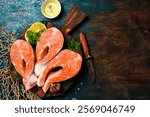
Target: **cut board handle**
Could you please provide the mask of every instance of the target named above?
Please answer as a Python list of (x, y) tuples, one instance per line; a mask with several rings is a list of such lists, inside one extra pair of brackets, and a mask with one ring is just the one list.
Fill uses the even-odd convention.
[(62, 27), (61, 28), (63, 33), (66, 34), (67, 34), (74, 28), (83, 21), (83, 20), (86, 16), (86, 14), (81, 10), (77, 7), (75, 6), (77, 5), (72, 4), (69, 11), (68, 12), (62, 24)]

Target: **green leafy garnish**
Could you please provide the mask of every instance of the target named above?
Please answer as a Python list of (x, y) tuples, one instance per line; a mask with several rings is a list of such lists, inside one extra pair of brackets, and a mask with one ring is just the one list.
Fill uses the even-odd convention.
[(42, 30), (37, 33), (30, 30), (28, 32), (27, 30), (27, 35), (29, 43), (33, 46), (36, 46), (37, 43), (41, 34), (44, 30)]
[(22, 81), (22, 77), (18, 72), (14, 70), (13, 73), (14, 76), (16, 81)]
[(80, 44), (79, 42), (71, 38), (69, 39), (65, 39), (65, 48), (75, 51), (76, 50), (79, 48)]
[(70, 80), (63, 81), (62, 84), (63, 88), (65, 91), (69, 89), (70, 89), (70, 88), (74, 83), (73, 79), (68, 79)]

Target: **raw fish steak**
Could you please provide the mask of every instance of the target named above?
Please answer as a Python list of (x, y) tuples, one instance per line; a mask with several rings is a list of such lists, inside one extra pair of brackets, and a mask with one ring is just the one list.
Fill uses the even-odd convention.
[(67, 49), (63, 50), (56, 56), (50, 61), (47, 64), (44, 70), (40, 75), (37, 81), (38, 86), (44, 86), (42, 87), (44, 92), (46, 92), (49, 88), (51, 84), (55, 82), (59, 82), (64, 81), (75, 76), (79, 71), (81, 69), (82, 59), (81, 55), (73, 51)]
[(37, 76), (39, 76), (43, 71), (44, 67), (46, 67), (46, 63), (50, 61), (62, 48), (63, 47), (64, 39), (63, 35), (57, 28), (53, 27), (48, 29), (47, 29), (43, 32), (42, 32), (36, 47), (36, 60), (35, 69), (34, 71)]
[(23, 83), (26, 89), (27, 90), (28, 90), (35, 86), (36, 84), (37, 78), (35, 74), (33, 73), (34, 65), (35, 61), (34, 54), (32, 47), (29, 43), (23, 40), (18, 39), (18, 40), (15, 41), (12, 45), (10, 51), (10, 57), (13, 65), (16, 70), (23, 78)]

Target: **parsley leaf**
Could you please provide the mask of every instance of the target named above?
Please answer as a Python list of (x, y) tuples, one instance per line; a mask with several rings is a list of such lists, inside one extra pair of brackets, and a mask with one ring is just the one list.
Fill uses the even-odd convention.
[(80, 45), (81, 44), (77, 41), (71, 38), (69, 39), (65, 39), (65, 46), (66, 48), (74, 51), (78, 49)]
[(22, 77), (18, 72), (14, 70), (13, 72), (14, 78), (15, 76), (16, 81), (22, 81)]
[(28, 31), (27, 32), (27, 36), (29, 39), (28, 38), (29, 43), (33, 46), (36, 46), (38, 41), (41, 34), (44, 30), (42, 30), (37, 33), (30, 30)]

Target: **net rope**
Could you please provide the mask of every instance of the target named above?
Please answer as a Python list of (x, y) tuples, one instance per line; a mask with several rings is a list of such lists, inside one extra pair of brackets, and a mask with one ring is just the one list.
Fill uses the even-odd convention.
[(0, 99), (3, 100), (23, 100), (21, 99), (28, 100), (35, 100), (40, 99), (36, 94), (30, 91), (26, 91), (22, 83), (18, 82), (15, 81), (10, 74), (11, 72), (9, 62), (9, 54), (10, 48), (12, 44), (16, 39), (15, 36), (16, 32), (14, 31), (10, 34), (5, 31), (6, 30), (0, 29)]

